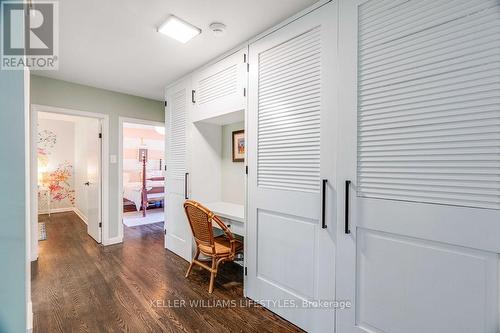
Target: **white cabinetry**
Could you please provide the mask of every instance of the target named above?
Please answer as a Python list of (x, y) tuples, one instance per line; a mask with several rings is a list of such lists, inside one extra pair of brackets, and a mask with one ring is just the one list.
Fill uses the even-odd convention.
[(191, 97), (193, 105), (193, 122), (203, 121), (219, 124), (226, 124), (244, 120), (244, 110), (246, 106), (247, 48), (240, 50), (213, 64), (197, 72), (193, 76), (193, 89), (191, 93)]
[(169, 88), (166, 93), (166, 99), (167, 103), (165, 120), (166, 136), (166, 163), (167, 167), (166, 182), (165, 237), (165, 247), (190, 262), (192, 255), (192, 238), (190, 228), (186, 219), (183, 207), (183, 202), (189, 195), (189, 188), (188, 184), (189, 178), (188, 157), (190, 151), (188, 141), (189, 118), (191, 105), (190, 97), (191, 85), (190, 79), (186, 79), (181, 82)]
[(336, 218), (335, 199), (338, 192), (335, 176), (336, 134), (335, 126), (337, 114), (335, 79), (337, 21), (337, 4), (332, 2), (313, 12), (296, 20), (250, 45), (249, 52), (250, 68), (247, 136), (248, 150), (248, 213), (246, 247), (247, 278), (246, 283), (247, 296), (255, 300), (274, 300), (263, 305), (305, 330), (311, 332), (333, 332), (334, 320), (334, 307), (319, 308), (313, 305), (334, 300), (334, 245)]
[(349, 0), (341, 0), (339, 35), (340, 62), (339, 83), (339, 104), (342, 112), (338, 122), (338, 134), (340, 151), (339, 180), (350, 180), (345, 192), (340, 192), (341, 222), (337, 228), (336, 277), (336, 299), (351, 299), (352, 307), (337, 311), (337, 333), (394, 332), (417, 333), (424, 332), (457, 333), (476, 332), (491, 333), (499, 331), (498, 318), (500, 231), (500, 110), (494, 101), (500, 101), (500, 39), (500, 2), (480, 0), (462, 2), (432, 1), (423, 6), (414, 2)]

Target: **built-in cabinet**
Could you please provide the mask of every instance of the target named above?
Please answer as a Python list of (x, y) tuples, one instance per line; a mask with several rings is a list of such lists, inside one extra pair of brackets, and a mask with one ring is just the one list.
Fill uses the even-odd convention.
[(205, 68), (197, 72), (192, 75), (193, 89), (192, 87), (193, 119), (194, 122), (202, 121), (220, 124), (227, 124), (244, 120), (244, 111), (246, 108), (246, 88), (247, 66), (247, 49), (244, 48)]
[(220, 125), (245, 120), (247, 179), (244, 219), (233, 215), (245, 237), (245, 294), (308, 332), (362, 332), (497, 332), (498, 324), (500, 210), (499, 95), (500, 31), (499, 2), (484, 0), (460, 3), (386, 0), (341, 0), (321, 3), (249, 42), (246, 46), (186, 77), (181, 84), (167, 89), (167, 188), (166, 247), (190, 260), (190, 233), (181, 206), (186, 196), (205, 203), (220, 215), (240, 211), (221, 203)]
[(338, 124), (340, 157), (339, 183), (344, 182), (340, 194), (336, 257), (336, 298), (352, 300), (352, 307), (337, 311), (337, 333), (397, 332), (418, 333), (424, 332), (459, 333), (477, 332), (492, 333), (499, 331), (499, 279), (498, 268), (500, 247), (500, 108), (496, 102), (500, 101), (500, 2), (486, 0), (458, 2), (452, 1), (410, 2), (367, 0), (341, 0), (339, 35), (339, 103), (341, 111)]
[(185, 79), (166, 90), (166, 99), (167, 103), (165, 108), (166, 114), (165, 119), (166, 137), (166, 187), (165, 194), (166, 198), (165, 221), (165, 247), (180, 256), (186, 260), (190, 261), (192, 257), (192, 238), (190, 232), (190, 228), (185, 215), (183, 205), (184, 201), (188, 198), (190, 193), (189, 182), (189, 158), (191, 150), (190, 129), (190, 116), (192, 107), (190, 97), (191, 87), (191, 83), (189, 79)]
[[(192, 234), (182, 205), (186, 199), (193, 199), (205, 205), (223, 217), (234, 233), (242, 237), (246, 236), (244, 205), (222, 201), (223, 170), (222, 165), (222, 141), (223, 125), (243, 122), (245, 117), (246, 99), (246, 65), (246, 49), (238, 51), (207, 67), (184, 78), (166, 89), (166, 157), (167, 173), (165, 222), (165, 247), (189, 261), (192, 257), (195, 245), (192, 240)], [(245, 184), (235, 184), (235, 190), (245, 192)]]
[(334, 308), (313, 307), (320, 302), (334, 302), (334, 248), (336, 217), (335, 202), (338, 184), (335, 175), (336, 132), (332, 127), (336, 122), (338, 112), (334, 81), (335, 73), (337, 21), (337, 3), (330, 3), (319, 10), (300, 18), (250, 45), (250, 64), (248, 114), (248, 173), (247, 282), (247, 297), (258, 300), (272, 299), (274, 303), (262, 302), (268, 308), (307, 331), (316, 332), (327, 332), (334, 324)]

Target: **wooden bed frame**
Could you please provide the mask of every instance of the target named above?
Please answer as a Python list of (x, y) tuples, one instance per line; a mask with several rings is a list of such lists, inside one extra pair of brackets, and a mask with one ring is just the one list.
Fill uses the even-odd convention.
[[(165, 193), (165, 186), (159, 187), (154, 187), (150, 189), (152, 190), (147, 191), (147, 181), (150, 180), (157, 181), (164, 180), (164, 177), (155, 177), (147, 178), (146, 173), (147, 175), (146, 166), (146, 158), (143, 154), (142, 159), (142, 180), (141, 199), (142, 214), (145, 218), (149, 201), (148, 198), (148, 194)], [(161, 159), (160, 161), (160, 171), (161, 169)], [(164, 201), (164, 197), (163, 199), (162, 201)]]

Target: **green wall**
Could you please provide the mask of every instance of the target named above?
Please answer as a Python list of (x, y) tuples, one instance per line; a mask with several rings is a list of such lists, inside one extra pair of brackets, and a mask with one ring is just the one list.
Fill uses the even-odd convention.
[(27, 316), (26, 281), (28, 273), (26, 263), (26, 241), (25, 196), (25, 136), (24, 79), (23, 70), (0, 70), (0, 152), (1, 156), (0, 171), (0, 210), (2, 214), (0, 222), (0, 332), (26, 332)]
[[(119, 117), (127, 117), (155, 121), (164, 122), (164, 109), (163, 102), (110, 91), (64, 81), (31, 75), (31, 103), (36, 104), (92, 112), (108, 114), (110, 123), (110, 134), (109, 141), (110, 155), (117, 155), (120, 148), (118, 143), (119, 127)], [(109, 237), (113, 238), (118, 236), (118, 225), (119, 227), (117, 206), (118, 194), (118, 164), (110, 164), (109, 175), (109, 190), (110, 194), (109, 219), (110, 223), (109, 230)]]

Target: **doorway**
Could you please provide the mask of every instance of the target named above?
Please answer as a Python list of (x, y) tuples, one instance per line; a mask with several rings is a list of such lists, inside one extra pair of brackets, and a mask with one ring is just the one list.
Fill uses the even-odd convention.
[(105, 243), (106, 236), (103, 232), (107, 224), (108, 213), (104, 201), (107, 201), (107, 161), (104, 157), (108, 150), (108, 143), (102, 139), (107, 136), (108, 119), (105, 115), (41, 106), (32, 106), (31, 138), (32, 166), (31, 170), (32, 214), (32, 242), (31, 246), (32, 260), (36, 260), (39, 251), (38, 242), (46, 239), (51, 236), (46, 232), (46, 224), (66, 218), (80, 223), (87, 235), (97, 243)]
[(163, 123), (129, 118), (119, 118), (119, 143), (120, 147), (119, 158), (119, 202), (120, 226), (122, 238), (124, 233), (124, 228), (131, 228), (143, 225), (164, 223), (165, 191), (165, 128)]

